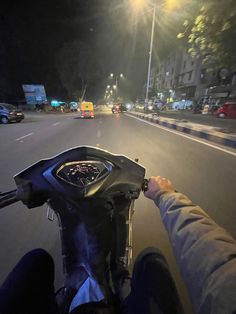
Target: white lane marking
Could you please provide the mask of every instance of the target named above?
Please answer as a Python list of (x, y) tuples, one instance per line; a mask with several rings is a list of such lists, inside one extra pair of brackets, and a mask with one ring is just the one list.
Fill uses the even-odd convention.
[(57, 122), (52, 125), (55, 126), (56, 126), (60, 124), (60, 122)]
[(34, 134), (33, 132), (31, 133), (30, 133), (21, 137), (17, 138), (16, 141), (19, 141)]
[(192, 137), (188, 135), (184, 134), (183, 134), (180, 132), (169, 129), (166, 127), (162, 127), (164, 126), (157, 125), (151, 122), (138, 118), (134, 116), (132, 116), (128, 114), (125, 114), (128, 116), (150, 125), (161, 129), (174, 134), (181, 136), (196, 142), (203, 144), (212, 148), (214, 148), (221, 151), (231, 155), (235, 157), (236, 157), (236, 152), (233, 152), (231, 151), (220, 147), (203, 141)]
[(97, 132), (97, 137), (100, 138), (101, 136), (101, 131), (99, 129)]

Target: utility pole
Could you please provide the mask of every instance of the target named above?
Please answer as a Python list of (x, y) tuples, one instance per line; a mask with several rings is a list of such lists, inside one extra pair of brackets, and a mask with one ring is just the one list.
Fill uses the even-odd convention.
[(151, 64), (152, 60), (153, 42), (155, 26), (156, 8), (156, 7), (154, 4), (153, 11), (152, 27), (151, 34), (150, 47), (149, 54), (148, 71), (147, 79), (146, 94), (145, 105), (145, 109), (147, 109), (148, 104), (149, 86), (150, 82)]

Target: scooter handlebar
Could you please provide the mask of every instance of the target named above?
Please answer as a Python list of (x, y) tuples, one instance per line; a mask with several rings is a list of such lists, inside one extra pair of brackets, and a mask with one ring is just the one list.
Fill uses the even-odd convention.
[(13, 190), (7, 192), (4, 192), (0, 193), (0, 208), (3, 208), (18, 201), (19, 201), (19, 199), (17, 189)]
[(148, 184), (149, 180), (148, 179), (144, 179), (142, 186), (142, 191), (145, 192), (148, 190)]

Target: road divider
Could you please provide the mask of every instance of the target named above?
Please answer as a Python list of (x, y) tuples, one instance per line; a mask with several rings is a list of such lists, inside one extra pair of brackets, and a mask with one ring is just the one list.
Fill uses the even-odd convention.
[(168, 128), (188, 134), (194, 136), (199, 137), (205, 140), (210, 141), (215, 143), (233, 148), (236, 148), (236, 134), (225, 134), (217, 131), (215, 127), (193, 123), (181, 121), (176, 121), (175, 119), (159, 117), (159, 116), (151, 114), (147, 114), (136, 112), (130, 112), (125, 115), (130, 115), (159, 125)]

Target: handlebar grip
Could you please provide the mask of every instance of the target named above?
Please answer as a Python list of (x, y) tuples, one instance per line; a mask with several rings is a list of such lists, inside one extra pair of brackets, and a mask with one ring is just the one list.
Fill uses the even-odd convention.
[(145, 192), (148, 190), (148, 184), (149, 180), (148, 179), (144, 179), (142, 186), (142, 191)]
[(18, 201), (19, 201), (18, 194), (17, 195), (17, 190), (12, 190), (12, 191), (0, 193), (0, 208), (3, 208)]

